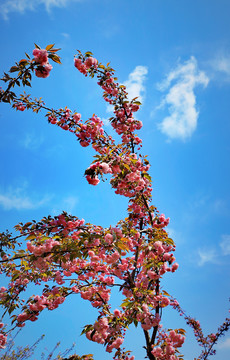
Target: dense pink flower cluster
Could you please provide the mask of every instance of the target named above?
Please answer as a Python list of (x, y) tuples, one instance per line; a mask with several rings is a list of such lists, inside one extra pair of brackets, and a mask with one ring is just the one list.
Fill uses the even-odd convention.
[(4, 349), (7, 341), (7, 336), (2, 333), (0, 333), (0, 349)]
[(90, 56), (85, 59), (85, 61), (81, 61), (83, 60), (79, 58), (75, 58), (74, 61), (74, 66), (82, 73), (86, 75), (87, 73), (87, 69), (94, 67), (96, 70), (98, 63), (98, 61), (94, 58)]
[(157, 228), (162, 228), (166, 227), (169, 223), (170, 219), (168, 218), (166, 219), (164, 214), (161, 214), (154, 222), (154, 227)]
[(17, 110), (24, 111), (26, 108), (22, 102), (17, 102), (19, 103), (15, 103), (14, 106), (16, 109)]
[(53, 238), (50, 238), (46, 239), (43, 245), (39, 245), (35, 246), (30, 243), (32, 242), (27, 242), (27, 249), (36, 256), (40, 256), (44, 254), (45, 253), (50, 253), (54, 246), (58, 246), (59, 244), (59, 242), (52, 239)]
[(179, 358), (175, 353), (177, 349), (183, 345), (185, 338), (184, 336), (183, 336), (179, 333), (173, 330), (171, 330), (167, 335), (165, 332), (161, 332), (159, 336), (159, 343), (162, 342), (164, 346), (159, 346), (155, 347), (155, 345), (151, 352), (155, 357), (156, 359), (163, 360), (179, 360)]
[(52, 69), (53, 68), (51, 64), (49, 64), (48, 59), (48, 52), (46, 51), (48, 50), (35, 48), (33, 51), (34, 59), (35, 61), (38, 65), (35, 70), (35, 73), (37, 77), (44, 78), (48, 77), (50, 72)]

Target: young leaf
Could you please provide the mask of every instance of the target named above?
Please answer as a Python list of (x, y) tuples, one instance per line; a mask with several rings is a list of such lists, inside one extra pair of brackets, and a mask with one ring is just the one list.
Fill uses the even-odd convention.
[(18, 71), (18, 67), (16, 66), (12, 66), (10, 70), (10, 72), (14, 72)]
[(48, 51), (53, 48), (53, 46), (56, 44), (51, 44), (46, 46), (46, 50)]
[(34, 44), (37, 49), (41, 49), (40, 46), (38, 46), (35, 42)]

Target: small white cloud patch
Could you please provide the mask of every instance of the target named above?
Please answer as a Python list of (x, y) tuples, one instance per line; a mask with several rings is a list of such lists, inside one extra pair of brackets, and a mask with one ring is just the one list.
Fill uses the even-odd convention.
[(230, 349), (230, 338), (225, 338), (225, 340), (220, 343), (217, 344), (218, 349)]
[(209, 79), (204, 72), (199, 70), (195, 57), (191, 57), (188, 61), (183, 64), (179, 64), (176, 69), (172, 70), (168, 75), (164, 81), (157, 86), (160, 91), (168, 91), (159, 107), (160, 108), (167, 106), (169, 112), (169, 116), (165, 117), (159, 125), (160, 130), (171, 139), (178, 139), (185, 140), (190, 137), (194, 132), (196, 130), (199, 113), (196, 108), (196, 98), (194, 90), (198, 85), (207, 86), (209, 82)]
[(217, 54), (215, 58), (211, 59), (208, 63), (209, 66), (211, 66), (211, 75), (213, 79), (214, 80), (221, 83), (229, 83), (230, 79), (230, 54)]
[(64, 7), (68, 5), (71, 2), (82, 1), (80, 0), (28, 0), (3, 0), (1, 4), (0, 5), (0, 12), (5, 20), (9, 19), (8, 18), (9, 13), (14, 12), (23, 13), (28, 10), (36, 10), (36, 8), (40, 5), (44, 5), (47, 11), (49, 11), (53, 7)]
[(206, 264), (207, 263), (216, 263), (216, 254), (214, 249), (199, 249), (198, 252), (198, 266), (202, 266)]
[(127, 81), (124, 82), (124, 84), (128, 93), (128, 99), (131, 100), (136, 97), (138, 97), (139, 102), (143, 102), (143, 97), (145, 93), (145, 88), (144, 83), (146, 79), (146, 76), (148, 72), (148, 68), (145, 66), (138, 65), (134, 70), (129, 76)]
[(49, 202), (50, 198), (49, 196), (44, 196), (42, 199), (32, 198), (26, 194), (25, 190), (26, 184), (21, 187), (14, 188), (14, 189), (10, 188), (6, 191), (2, 192), (0, 192), (0, 206), (4, 208), (6, 210), (10, 210), (14, 209), (19, 210), (25, 210), (38, 208)]
[(60, 200), (58, 204), (52, 209), (52, 214), (57, 215), (61, 214), (64, 210), (65, 211), (70, 214), (74, 211), (78, 202), (78, 197), (74, 196), (69, 196), (65, 198)]
[(35, 134), (27, 133), (23, 139), (21, 141), (20, 139), (20, 144), (25, 148), (31, 150), (37, 150), (41, 145), (44, 141), (44, 138), (42, 136), (38, 137)]
[(220, 245), (223, 255), (230, 255), (230, 235), (222, 235), (222, 242), (221, 240)]

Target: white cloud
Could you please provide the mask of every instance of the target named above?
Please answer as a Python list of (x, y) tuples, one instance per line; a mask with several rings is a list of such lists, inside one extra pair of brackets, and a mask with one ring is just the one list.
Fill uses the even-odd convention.
[(218, 71), (223, 72), (230, 76), (230, 56), (228, 57), (221, 57), (215, 61), (216, 69)]
[(6, 210), (10, 210), (14, 209), (19, 210), (33, 209), (38, 208), (45, 204), (50, 200), (50, 196), (43, 196), (45, 197), (39, 199), (39, 197), (33, 196), (33, 198), (27, 195), (25, 189), (27, 185), (25, 183), (23, 186), (15, 188), (14, 189), (10, 188), (6, 191), (4, 191), (0, 192), (0, 206), (4, 208)]
[(8, 15), (12, 12), (16, 12), (23, 13), (28, 10), (36, 10), (37, 7), (43, 4), (48, 12), (53, 7), (64, 7), (68, 5), (71, 2), (82, 1), (80, 0), (3, 0), (0, 6), (0, 12), (4, 18), (4, 19), (8, 19)]
[(196, 98), (194, 90), (198, 85), (202, 85), (205, 87), (209, 84), (209, 79), (204, 72), (199, 70), (195, 57), (191, 57), (187, 62), (180, 64), (167, 75), (166, 79), (157, 86), (160, 91), (168, 91), (166, 95), (165, 95), (161, 104), (158, 108), (168, 107), (169, 116), (165, 117), (159, 125), (159, 129), (171, 139), (178, 139), (185, 140), (190, 137), (194, 132), (196, 130), (199, 113), (196, 108)]
[(212, 77), (215, 81), (223, 83), (228, 82), (230, 81), (230, 54), (222, 54), (224, 53), (216, 55), (216, 57), (207, 62), (207, 65), (211, 67), (211, 71), (210, 72)]
[(106, 106), (106, 113), (110, 113), (113, 112), (114, 107), (112, 106), (114, 105), (108, 104)]
[(220, 245), (223, 255), (230, 255), (230, 235), (222, 235), (222, 242), (221, 240)]
[(70, 38), (70, 34), (68, 33), (61, 33), (62, 36), (67, 39)]
[(198, 266), (202, 266), (207, 263), (217, 263), (216, 255), (216, 251), (213, 249), (198, 249)]
[(52, 214), (57, 215), (61, 214), (64, 210), (65, 211), (70, 214), (74, 211), (76, 206), (78, 202), (78, 197), (74, 196), (69, 196), (65, 198), (54, 208), (53, 207)]
[(220, 55), (211, 61), (212, 66), (214, 69), (214, 70), (225, 73), (230, 76), (230, 55)]
[(39, 148), (44, 141), (44, 138), (40, 136), (41, 137), (37, 137), (35, 134), (27, 133), (23, 139), (21, 141), (20, 139), (20, 144), (25, 148), (31, 150), (35, 150)]
[(102, 120), (104, 125), (108, 127), (111, 127), (111, 122), (110, 124), (109, 118), (104, 118), (100, 119)]
[(230, 338), (225, 338), (223, 342), (222, 340), (222, 342), (217, 344), (218, 349), (230, 349)]
[(129, 76), (127, 81), (124, 82), (124, 84), (128, 93), (128, 99), (130, 100), (136, 97), (138, 97), (139, 102), (143, 102), (143, 98), (145, 91), (144, 81), (146, 80), (146, 76), (148, 72), (148, 68), (145, 66), (140, 66), (139, 64)]

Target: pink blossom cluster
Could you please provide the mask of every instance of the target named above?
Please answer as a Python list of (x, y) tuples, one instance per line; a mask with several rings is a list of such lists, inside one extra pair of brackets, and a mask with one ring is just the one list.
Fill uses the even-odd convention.
[(157, 358), (155, 359), (164, 360), (179, 360), (179, 358), (175, 355), (176, 349), (182, 346), (186, 337), (183, 336), (179, 333), (173, 330), (172, 330), (168, 332), (170, 333), (168, 334), (167, 334), (163, 332), (159, 335), (160, 340), (163, 342), (164, 346), (159, 347), (159, 346), (152, 348), (154, 349), (150, 352)]
[(151, 328), (159, 325), (161, 319), (158, 313), (155, 316), (150, 312), (149, 307), (148, 305), (144, 303), (142, 306), (142, 312), (139, 312), (136, 317), (139, 322), (141, 322), (141, 327), (145, 330), (150, 330)]
[(32, 245), (32, 244), (29, 240), (27, 243), (27, 249), (36, 256), (41, 256), (42, 254), (51, 252), (52, 248), (59, 245), (59, 242), (54, 240), (51, 238), (48, 239), (46, 239), (43, 245)]
[(97, 185), (100, 181), (98, 177), (98, 174), (102, 174), (100, 175), (112, 173), (112, 170), (108, 163), (102, 162), (103, 163), (97, 162), (96, 163), (91, 164), (89, 168), (86, 171), (86, 178), (89, 184), (93, 185)]
[(161, 214), (160, 216), (156, 218), (153, 224), (154, 224), (154, 227), (160, 229), (165, 227), (169, 224), (170, 218), (168, 218), (166, 219), (164, 214)]
[(7, 289), (5, 287), (1, 287), (0, 290), (0, 299), (4, 299), (3, 300), (6, 298), (7, 294)]
[(133, 197), (142, 191), (148, 196), (150, 196), (152, 188), (151, 189), (151, 184), (150, 179), (142, 175), (149, 169), (149, 165), (144, 165), (141, 160), (137, 158), (135, 154), (130, 154), (130, 156), (124, 156), (122, 163), (116, 157), (116, 163), (114, 163), (112, 167), (112, 171), (116, 170), (115, 171), (114, 175), (111, 180), (112, 187), (116, 189), (114, 193), (128, 197)]
[(60, 109), (57, 115), (53, 113), (48, 116), (48, 120), (51, 124), (55, 124), (62, 128), (62, 129), (70, 131), (76, 135), (82, 147), (88, 147), (92, 142), (94, 149), (103, 153), (104, 151), (100, 146), (96, 145), (98, 141), (99, 143), (103, 140), (105, 145), (104, 137), (103, 123), (100, 118), (95, 115), (93, 116), (84, 123), (81, 120), (81, 114), (76, 112), (72, 113), (70, 109), (66, 108), (65, 110)]
[[(127, 98), (127, 94), (124, 85), (120, 86), (115, 80), (113, 76), (113, 69), (105, 69), (102, 75), (99, 71), (97, 75), (99, 80), (98, 83), (104, 91), (104, 99), (111, 104), (117, 105), (114, 111), (115, 117), (112, 121), (112, 125), (117, 133), (122, 136), (123, 144), (128, 144), (132, 140), (136, 144), (141, 144), (141, 139), (134, 134), (134, 130), (139, 130), (142, 126), (142, 122), (133, 118), (133, 112), (138, 111), (139, 105), (127, 101), (119, 103), (121, 96)], [(92, 66), (89, 61), (88, 68), (83, 61), (80, 54), (79, 57), (74, 59), (75, 66), (78, 70), (87, 76), (87, 70), (91, 69), (92, 70), (96, 68), (97, 60), (92, 61)]]
[(107, 317), (103, 317), (96, 321), (93, 327), (93, 330), (87, 331), (86, 336), (88, 339), (101, 344), (106, 344), (106, 351), (110, 353), (111, 353), (113, 349), (119, 349), (122, 344), (124, 340), (124, 338), (121, 332), (121, 327), (119, 323), (120, 322), (116, 322), (116, 326), (114, 326), (114, 324), (111, 318), (109, 320)]
[[(3, 333), (0, 333), (0, 349), (4, 349), (7, 342), (7, 335)], [(3, 323), (0, 323), (0, 328), (4, 327), (3, 326)]]
[[(114, 113), (117, 116), (113, 119), (112, 124), (113, 127), (119, 135), (122, 135), (122, 139), (124, 143), (128, 143), (132, 138), (131, 133), (142, 128), (143, 125), (141, 121), (137, 120), (135, 120), (133, 116), (133, 112), (137, 111), (139, 108), (139, 106), (135, 104), (129, 103), (124, 103), (121, 107), (115, 110)], [(141, 141), (136, 135), (135, 139), (135, 143), (137, 144), (141, 143)]]
[(92, 142), (93, 142), (99, 137), (104, 134), (104, 131), (102, 127), (103, 125), (103, 123), (98, 116), (93, 116), (84, 124), (79, 124), (80, 126), (80, 130), (76, 135), (80, 141), (81, 146), (86, 147)]
[(46, 78), (48, 77), (51, 70), (52, 70), (52, 66), (48, 61), (48, 52), (46, 51), (48, 50), (35, 48), (33, 51), (34, 59), (35, 61), (38, 65), (35, 70), (35, 72), (36, 76), (42, 78)]
[(60, 294), (59, 292), (59, 288), (55, 287), (49, 292), (45, 292), (42, 296), (37, 295), (33, 297), (33, 298), (29, 303), (28, 305), (29, 307), (27, 311), (25, 311), (17, 316), (17, 326), (22, 328), (25, 324), (25, 320), (35, 321), (37, 320), (40, 313), (42, 311), (47, 308), (49, 310), (53, 310), (55, 309), (61, 304), (65, 301), (65, 297)]
[(17, 110), (24, 111), (26, 108), (22, 102), (18, 102), (14, 104), (14, 106)]
[(85, 61), (79, 58), (75, 58), (74, 61), (74, 66), (82, 73), (86, 75), (87, 73), (87, 69), (94, 67), (96, 70), (98, 63), (98, 61), (94, 58), (90, 56), (85, 59)]

